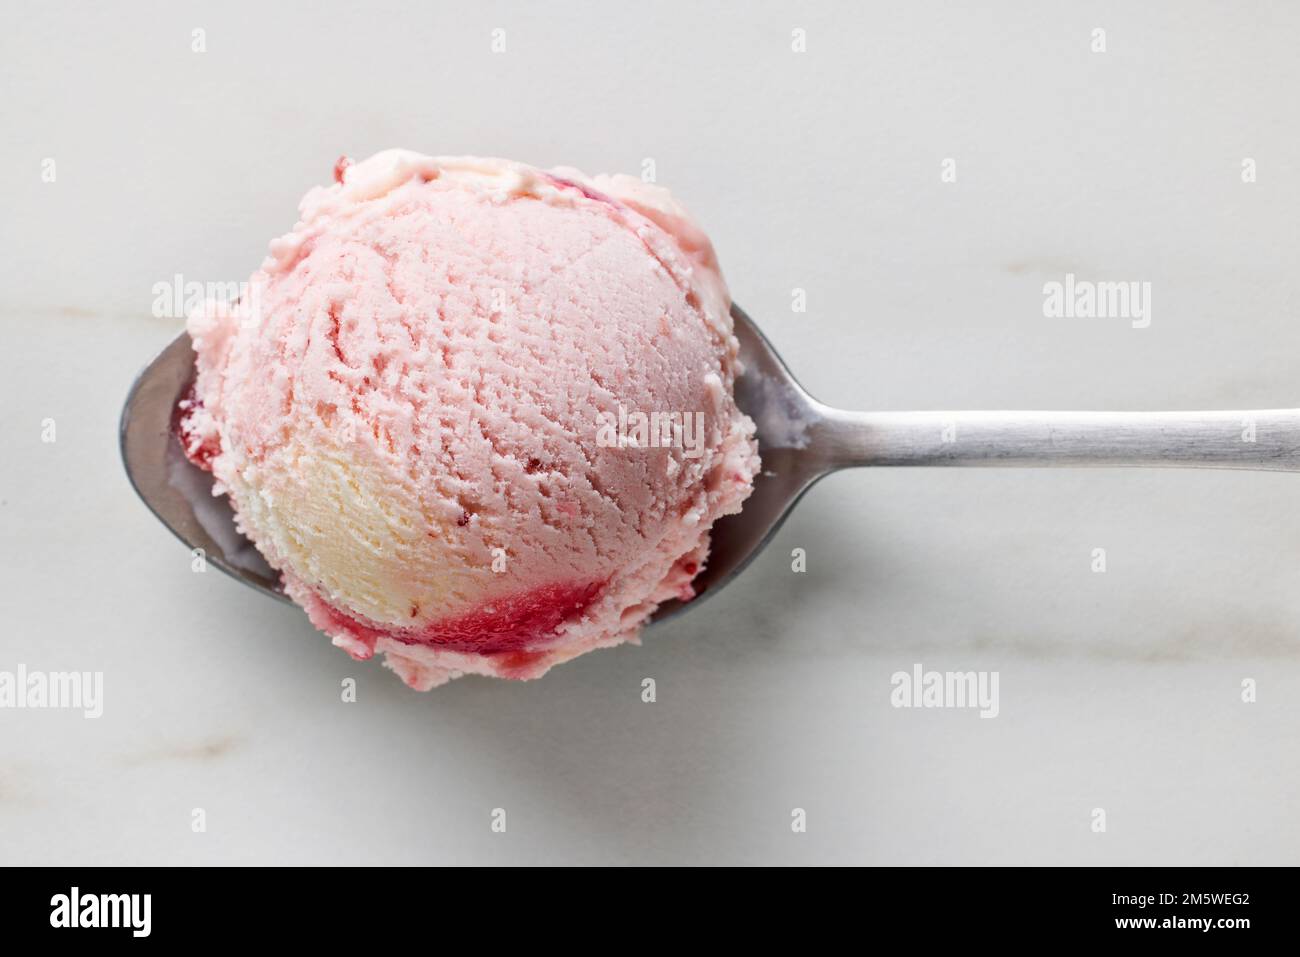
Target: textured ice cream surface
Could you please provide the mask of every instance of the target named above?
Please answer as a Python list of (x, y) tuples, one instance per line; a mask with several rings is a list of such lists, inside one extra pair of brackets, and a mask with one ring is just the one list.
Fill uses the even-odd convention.
[(307, 193), (295, 229), (275, 241), (243, 300), (231, 307), (211, 302), (189, 318), (198, 366), (193, 401), (183, 409), (186, 450), (216, 477), (216, 493), (230, 495), (240, 528), (283, 576), (286, 589), (322, 631), (357, 659), (379, 652), (410, 686), (423, 690), (465, 673), (529, 679), (585, 651), (634, 639), (660, 601), (693, 596), (691, 581), (707, 560), (709, 531), (717, 517), (739, 510), (759, 465), (751, 422), (736, 409), (731, 393), (737, 366), (727, 292), (707, 237), (666, 191), (628, 177), (586, 177), (573, 170), (543, 171), (505, 160), (435, 157), (394, 150), (336, 167), (336, 183)]

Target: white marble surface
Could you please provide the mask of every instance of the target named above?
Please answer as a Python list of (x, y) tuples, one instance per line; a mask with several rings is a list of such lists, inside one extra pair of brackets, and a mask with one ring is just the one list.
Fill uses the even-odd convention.
[[(1183, 408), (1299, 404), (1297, 6), (1169, 1), (1150, 4), (458, 4), (42, 4), (0, 35), (0, 329), (0, 568), (4, 597), (0, 668), (102, 670), (105, 714), (0, 710), (0, 863), (862, 862), (867, 863), (1297, 863), (1300, 717), (1300, 475), (1175, 472), (854, 472), (824, 481), (739, 584), (635, 646), (594, 654), (523, 686), (469, 678), (423, 697), (329, 647), (294, 609), (263, 599), (216, 573), (191, 574), (187, 554), (131, 494), (116, 456), (117, 411), (132, 375), (180, 326), (151, 316), (152, 285), (177, 273), (203, 282), (243, 279), (337, 157), (395, 145), (637, 173), (645, 157), (712, 230), (734, 291), (819, 399), (856, 408)], [(891, 709), (888, 676), (911, 665), (1001, 672), (1001, 715)], [(1066, 274), (1153, 283), (1152, 325), (1044, 319), (1041, 284)], [(793, 547), (808, 549), (808, 574), (789, 572)], [(357, 678), (359, 702), (340, 703), (340, 680)], [(808, 833), (791, 833), (791, 808), (807, 809)], [(957, 158), (958, 182), (939, 182), (943, 158)], [(1258, 681), (1258, 703), (1240, 702), (1242, 678)], [(508, 809), (507, 833), (488, 829), (494, 807)], [(793, 287), (807, 289), (808, 313), (791, 313)], [(644, 676), (658, 680), (658, 702), (639, 700)], [(1088, 51), (1096, 26), (1106, 28), (1108, 53)], [(1258, 182), (1241, 183), (1242, 158), (1257, 160)], [(1095, 547), (1107, 548), (1108, 572), (1089, 571)], [(807, 53), (791, 52), (791, 29), (807, 30)], [(206, 809), (207, 833), (191, 832), (191, 809)], [(191, 53), (192, 29), (206, 29), (207, 53)], [(1094, 807), (1108, 813), (1106, 834), (1089, 830)], [(495, 27), (506, 29), (506, 53), (489, 51)], [(40, 441), (44, 419), (57, 421), (57, 442)], [(56, 160), (57, 181), (42, 182), (43, 159)]]

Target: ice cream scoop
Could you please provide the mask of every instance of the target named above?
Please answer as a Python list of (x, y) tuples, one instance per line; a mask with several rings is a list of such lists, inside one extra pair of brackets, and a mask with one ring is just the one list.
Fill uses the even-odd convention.
[(733, 403), (737, 351), (726, 289), (709, 240), (667, 190), (627, 177), (588, 177), (575, 170), (544, 170), (501, 159), (430, 156), (392, 149), (357, 163), (339, 162), (334, 183), (308, 192), (293, 230), (278, 239), (236, 303), (209, 301), (187, 321), (197, 373), (190, 393), (178, 403), (178, 439), (193, 464), (212, 473), (215, 492), (229, 496), (239, 529), (279, 575), (286, 592), (337, 645), (359, 660), (379, 654), (410, 686), (424, 690), (466, 673), (528, 679), (589, 650), (632, 640), (660, 602), (694, 597), (693, 580), (707, 561), (710, 529), (719, 517), (739, 510), (758, 468), (752, 423)]
[[(641, 187), (479, 161), (444, 162), (401, 153), (349, 175), (305, 204), (304, 224), (274, 246), (264, 272), (282, 277), (252, 335), (240, 330), (238, 313), (206, 313), (190, 324), (200, 348), (200, 393), (215, 405), (189, 412), (188, 458), (173, 434), (176, 406), (196, 383), (190, 337), (180, 335), (136, 381), (122, 415), (122, 453), (135, 488), (164, 523), (216, 565), (264, 591), (281, 594), (281, 582), (336, 641), (360, 657), (381, 649), (410, 685), (425, 688), (465, 671), (528, 678), (577, 653), (632, 637), (645, 619), (660, 620), (722, 587), (757, 554), (804, 491), (829, 471), (856, 465), (1169, 465), (1293, 470), (1299, 468), (1300, 411), (1182, 413), (849, 413), (828, 408), (804, 393), (743, 311), (733, 307), (734, 335), (708, 243), (679, 208)], [(594, 435), (599, 412), (617, 438), (628, 425), (615, 400), (631, 396), (650, 411), (705, 412), (710, 423), (699, 461), (673, 450), (599, 445)], [(533, 295), (553, 268), (580, 303), (635, 300), (625, 327), (609, 326), (616, 358), (602, 360), (582, 334), (591, 312), (529, 324), (555, 301)], [(217, 481), (234, 496), (241, 520), (276, 566), (273, 571), (235, 528), (231, 512), (200, 467), (217, 456)], [(420, 449), (408, 455), (416, 400), (469, 417), (419, 431)], [(503, 549), (526, 552), (520, 578), (492, 570), (493, 533)], [(463, 324), (463, 337), (420, 343), (427, 328), (410, 315)], [(457, 307), (447, 270), (488, 280)], [(511, 237), (491, 217), (520, 199), (538, 220), (511, 221)], [(430, 289), (408, 285), (409, 275), (429, 277), (424, 262), (402, 263), (428, 249), (440, 250)], [(441, 227), (422, 196), (440, 187), (452, 195)], [(629, 530), (616, 519), (624, 506), (653, 519)], [(437, 357), (414, 387), (401, 367)], [(748, 422), (753, 422), (764, 468), (756, 474)], [(407, 209), (418, 221), (394, 233), (393, 215)], [(448, 235), (477, 237), (479, 246), (449, 247)], [(426, 445), (447, 453), (435, 469), (426, 459)], [(575, 228), (562, 255), (545, 252)], [(591, 265), (587, 273), (564, 273), (574, 260)], [(484, 264), (472, 258), (480, 245), (493, 251)], [(694, 330), (673, 346), (672, 331)], [(606, 283), (621, 295), (601, 301)]]

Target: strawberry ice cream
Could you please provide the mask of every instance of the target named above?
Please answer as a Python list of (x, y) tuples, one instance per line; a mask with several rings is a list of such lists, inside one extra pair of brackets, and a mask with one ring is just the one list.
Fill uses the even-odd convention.
[(725, 286), (708, 239), (666, 191), (625, 176), (588, 178), (573, 170), (544, 171), (504, 160), (433, 157), (393, 149), (356, 164), (339, 161), (334, 184), (309, 191), (294, 230), (277, 240), (237, 306), (210, 304), (189, 318), (198, 376), (182, 422), (187, 455), (214, 472), (217, 494), (229, 494), (242, 532), (257, 545), (314, 624), (357, 660), (379, 653), (412, 688), (425, 690), (465, 673), (529, 679), (586, 651), (633, 640), (660, 601), (693, 596), (692, 580), (707, 560), (710, 528), (718, 517), (739, 510), (759, 465), (751, 424), (732, 401), (737, 356)]

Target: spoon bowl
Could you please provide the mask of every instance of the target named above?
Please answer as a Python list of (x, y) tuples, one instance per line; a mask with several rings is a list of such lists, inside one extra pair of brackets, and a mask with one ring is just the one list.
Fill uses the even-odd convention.
[(212, 495), (214, 480), (210, 473), (190, 463), (175, 432), (177, 404), (189, 390), (195, 378), (194, 354), (188, 334), (182, 332), (138, 375), (129, 392), (120, 419), (119, 443), (125, 469), (133, 488), (158, 519), (192, 550), (201, 550), (206, 562), (261, 592), (287, 602), (278, 576), (249, 540), (237, 531), (233, 509), (226, 497)]
[[(176, 408), (195, 380), (194, 355), (187, 332), (179, 335), (139, 374), (128, 394), (120, 421), (120, 449), (132, 487), (160, 521), (192, 550), (201, 550), (207, 562), (245, 584), (281, 601), (288, 601), (278, 576), (248, 539), (236, 529), (234, 512), (226, 497), (212, 495), (213, 475), (189, 462), (176, 435)], [(755, 420), (763, 465), (742, 513), (725, 517), (714, 526), (709, 561), (694, 582), (701, 597), (711, 595), (737, 575), (762, 550), (803, 493), (825, 472), (808, 446), (810, 428), (820, 417), (819, 406), (797, 383), (752, 320), (737, 306), (731, 307), (743, 370), (736, 383), (737, 405)], [(651, 622), (664, 620), (695, 604), (672, 600), (661, 605)]]

